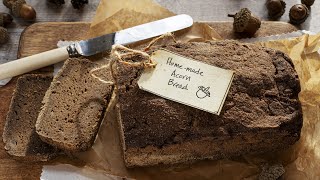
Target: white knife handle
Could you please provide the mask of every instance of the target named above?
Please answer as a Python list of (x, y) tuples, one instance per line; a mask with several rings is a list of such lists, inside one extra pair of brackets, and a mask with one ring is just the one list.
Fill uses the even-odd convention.
[(6, 63), (2, 64), (0, 64), (0, 80), (13, 77), (19, 75), (38, 69), (44, 67), (60, 62), (67, 59), (69, 56), (68, 52), (66, 47), (61, 47), (63, 48), (60, 48), (48, 51), (38, 54), (23, 58)]

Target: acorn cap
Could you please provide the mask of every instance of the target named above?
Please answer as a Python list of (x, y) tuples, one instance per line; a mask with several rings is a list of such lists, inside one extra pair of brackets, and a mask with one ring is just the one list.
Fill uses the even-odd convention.
[(273, 19), (277, 19), (281, 17), (285, 12), (286, 4), (283, 0), (268, 0), (266, 4), (268, 10), (268, 14), (269, 18)]
[(0, 44), (4, 44), (4, 43), (8, 42), (9, 38), (9, 35), (7, 31), (4, 27), (0, 27)]
[(14, 2), (11, 9), (12, 12), (15, 17), (20, 17), (20, 13), (21, 7), (24, 5), (22, 4), (26, 4), (26, 1), (24, 0), (18, 0)]
[(4, 16), (3, 18), (2, 14), (0, 14), (0, 26), (2, 26), (3, 28), (4, 24)]
[(3, 0), (3, 4), (8, 8), (11, 9), (14, 2), (13, 0)]
[(304, 22), (308, 17), (310, 12), (309, 13), (309, 9), (305, 6), (307, 5), (301, 4), (297, 4), (293, 6), (292, 6), (289, 13), (290, 22), (293, 24), (300, 24)]
[(13, 19), (11, 15), (6, 13), (0, 13), (0, 26), (5, 27), (10, 24), (12, 23)]
[(301, 0), (301, 3), (307, 5), (305, 6), (309, 6), (309, 7), (313, 5), (315, 0)]
[(71, 2), (72, 6), (76, 9), (79, 9), (83, 8), (85, 4), (88, 4), (88, 0), (71, 0)]
[(244, 8), (234, 15), (227, 15), (230, 17), (234, 17), (233, 27), (235, 32), (244, 32), (249, 34), (252, 35), (260, 28), (261, 24), (261, 23), (260, 19), (255, 16), (251, 13), (251, 11), (246, 8)]
[(60, 5), (65, 4), (65, 0), (47, 0), (48, 3), (54, 4), (58, 6), (62, 6)]

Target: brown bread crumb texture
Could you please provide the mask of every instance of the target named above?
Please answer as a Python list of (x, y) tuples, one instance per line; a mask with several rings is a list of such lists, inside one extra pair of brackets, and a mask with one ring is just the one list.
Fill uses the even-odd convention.
[[(298, 95), (300, 88), (299, 80), (290, 58), (283, 53), (279, 51), (249, 44), (243, 44), (233, 41), (219, 41), (221, 42), (193, 43), (180, 43), (165, 45), (161, 47), (184, 56), (212, 65), (226, 69), (230, 69), (235, 71), (234, 79), (223, 108), (219, 116), (168, 100), (139, 89), (137, 82), (142, 72), (142, 68), (135, 68), (119, 63), (116, 76), (116, 86), (118, 90), (118, 117), (125, 162), (128, 167), (139, 166), (146, 166), (162, 164), (170, 164), (191, 162), (203, 159), (217, 159), (251, 153), (261, 153), (286, 148), (296, 142), (299, 138), (302, 125), (302, 113)], [(153, 47), (154, 51), (160, 47)]]
[(5, 144), (5, 148), (8, 153), (16, 158), (21, 160), (32, 161), (46, 161), (53, 157), (57, 154), (58, 150), (44, 142), (40, 139), (35, 130), (35, 125), (41, 106), (41, 102), (46, 92), (49, 87), (52, 80), (52, 75), (37, 75), (27, 74), (29, 75), (24, 75), (18, 79), (15, 91), (14, 92), (9, 111), (7, 115), (6, 122), (4, 129), (3, 136), (3, 140)]
[[(36, 125), (37, 132), (42, 140), (65, 151), (69, 152), (84, 151), (91, 147), (93, 143), (102, 119), (113, 89), (112, 85), (102, 83), (97, 79), (92, 77), (90, 73), (91, 70), (101, 66), (88, 60), (72, 58), (67, 60), (62, 68), (55, 77), (43, 100), (43, 107), (39, 115)], [(99, 77), (105, 80), (112, 80), (110, 72), (104, 69), (94, 73)]]

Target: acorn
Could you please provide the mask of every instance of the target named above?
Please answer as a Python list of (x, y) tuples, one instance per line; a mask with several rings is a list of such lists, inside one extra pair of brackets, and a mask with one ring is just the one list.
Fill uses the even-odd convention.
[(13, 19), (11, 15), (6, 13), (0, 13), (0, 26), (5, 27), (12, 23)]
[(27, 4), (25, 0), (3, 0), (3, 4), (11, 10), (12, 14), (16, 17), (20, 17), (27, 20), (32, 20), (36, 18), (36, 12), (33, 7)]
[(261, 23), (260, 19), (255, 16), (251, 13), (251, 11), (246, 8), (244, 8), (242, 9), (234, 15), (232, 14), (228, 14), (228, 17), (232, 17), (234, 18), (233, 27), (235, 32), (246, 33), (249, 35), (254, 35), (256, 31), (260, 28), (261, 24)]
[[(19, 0), (3, 0), (3, 4), (8, 8), (11, 10), (14, 3), (15, 3)], [(25, 3), (26, 3), (25, 0), (20, 0)]]
[(8, 8), (11, 9), (11, 3), (10, 2), (12, 1), (7, 0), (3, 0), (3, 4)]
[(86, 4), (88, 4), (88, 0), (71, 0), (71, 2), (72, 6), (76, 9), (79, 9), (84, 8), (82, 7)]
[(293, 24), (300, 24), (302, 23), (308, 18), (309, 14), (309, 9), (305, 6), (307, 5), (301, 4), (297, 4), (293, 6), (292, 6), (289, 13), (290, 22)]
[(46, 1), (52, 4), (56, 4), (54, 5), (61, 6), (63, 4), (65, 4), (65, 0), (48, 0)]
[(266, 4), (268, 12), (268, 14), (269, 18), (273, 19), (277, 19), (281, 17), (284, 13), (285, 12), (286, 4), (283, 0), (268, 0)]
[(313, 5), (315, 0), (301, 0), (301, 3), (304, 4), (309, 7)]
[(4, 43), (8, 42), (9, 38), (9, 36), (8, 32), (4, 27), (0, 27), (0, 44), (4, 44)]
[(17, 0), (13, 5), (11, 10), (14, 16), (24, 18), (22, 19), (32, 20), (36, 18), (36, 10), (35, 12), (34, 8), (27, 4), (26, 3), (24, 0)]

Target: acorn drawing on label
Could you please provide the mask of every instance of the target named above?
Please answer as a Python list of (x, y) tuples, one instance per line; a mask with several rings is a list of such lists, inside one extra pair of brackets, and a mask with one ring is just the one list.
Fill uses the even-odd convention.
[(210, 92), (209, 91), (210, 87), (206, 87), (206, 88), (203, 86), (199, 86), (198, 89), (197, 93), (196, 91), (196, 96), (200, 99), (202, 99), (206, 97), (210, 97)]

